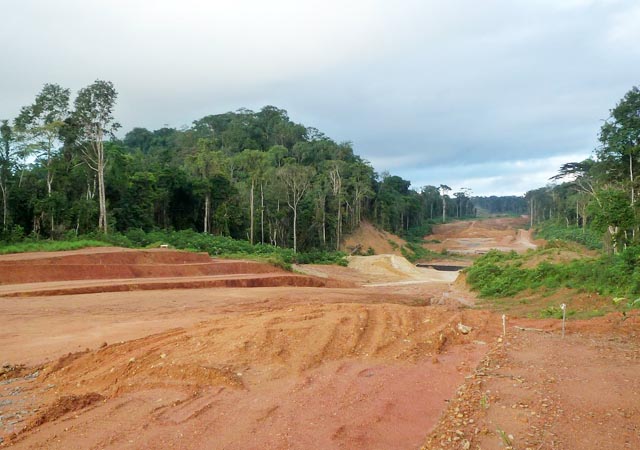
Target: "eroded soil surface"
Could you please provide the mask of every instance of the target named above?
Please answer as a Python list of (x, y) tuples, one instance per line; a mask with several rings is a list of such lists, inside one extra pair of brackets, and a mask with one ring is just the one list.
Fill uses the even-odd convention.
[[(640, 361), (637, 348), (640, 322), (636, 316), (625, 320), (613, 315), (582, 322), (569, 322), (563, 339), (558, 320), (509, 320), (504, 338), (499, 314), (472, 308), (475, 298), (451, 272), (414, 268), (396, 255), (353, 260), (350, 267), (302, 266), (294, 274), (253, 262), (211, 260), (207, 256), (162, 250), (91, 249), (57, 254), (8, 255), (0, 258), (0, 445), (15, 448), (51, 448), (331, 449), (492, 448), (572, 449), (639, 448)], [(497, 242), (520, 242), (511, 219), (498, 219), (483, 225)], [(468, 222), (466, 227), (439, 230), (455, 239), (456, 229), (469, 238)], [(533, 244), (525, 235), (523, 247)]]
[(532, 240), (532, 230), (523, 230), (528, 220), (525, 216), (521, 218), (503, 218), (454, 222), (449, 224), (435, 225), (433, 234), (427, 238), (432, 242), (424, 245), (427, 248), (434, 251), (446, 250), (451, 253), (465, 255), (476, 255), (485, 253), (492, 249), (504, 251), (512, 251), (523, 252), (527, 250), (536, 248), (536, 244)]

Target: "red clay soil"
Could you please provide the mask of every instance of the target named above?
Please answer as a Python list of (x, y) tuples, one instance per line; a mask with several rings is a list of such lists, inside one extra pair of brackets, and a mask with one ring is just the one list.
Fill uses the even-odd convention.
[(66, 282), (64, 287), (55, 287), (63, 283), (36, 283), (25, 285), (11, 285), (0, 287), (0, 297), (23, 297), (72, 295), (111, 292), (120, 292), (148, 290), (191, 289), (218, 288), (246, 288), (287, 286), (298, 287), (353, 287), (349, 283), (338, 281), (286, 273), (258, 274), (245, 275), (241, 274), (212, 277), (193, 277), (121, 280), (106, 280), (102, 282), (80, 283)]
[[(625, 322), (614, 316), (576, 326), (563, 338), (560, 332), (510, 331), (504, 341), (493, 348), (459, 390), (437, 427), (432, 431), (423, 449), (500, 449), (638, 449), (640, 444), (640, 381), (638, 377), (640, 366), (640, 321), (637, 317)], [(589, 335), (573, 329), (589, 330)]]
[[(506, 339), (498, 341), (503, 328), (499, 314), (465, 307), (475, 301), (462, 282), (407, 285), (392, 282), (380, 287), (275, 287), (160, 290), (12, 298), (0, 297), (0, 446), (36, 449), (102, 448), (158, 449), (171, 448), (200, 449), (415, 449), (422, 445), (427, 449), (609, 449), (640, 448), (639, 316), (609, 315), (588, 321), (569, 321), (564, 340), (558, 320), (509, 320)], [(2, 286), (4, 292), (34, 289), (69, 289), (132, 283), (234, 279), (302, 277), (273, 269), (271, 273), (262, 272), (156, 279), (63, 281)], [(209, 264), (204, 261), (179, 261), (167, 253), (164, 263), (127, 251), (97, 250), (71, 253), (92, 265), (106, 253), (128, 265), (162, 265)], [(343, 278), (337, 269), (310, 268), (322, 276), (306, 278), (355, 283), (363, 276), (347, 270)], [(517, 236), (510, 223), (498, 221), (483, 227), (508, 235)], [(6, 261), (39, 263), (37, 256), (2, 258)]]
[(0, 256), (0, 285), (11, 284), (69, 280), (85, 280), (175, 277), (192, 277), (233, 274), (286, 273), (268, 264), (249, 261), (218, 259), (212, 259), (205, 253), (197, 253), (166, 250), (126, 250), (120, 251), (100, 249), (87, 249), (69, 254), (58, 252), (54, 255), (46, 253), (38, 253), (41, 257), (36, 259), (34, 254), (6, 255)]
[[(6, 436), (16, 448), (309, 448), (415, 448), (424, 440), (425, 432), (436, 423), (443, 405), (483, 355), (486, 345), (478, 340), (496, 335), (496, 327), (489, 324), (491, 314), (389, 304), (314, 304), (210, 315), (195, 327), (179, 328), (77, 354), (70, 354), (44, 366), (33, 380), (19, 379), (9, 385), (18, 393), (8, 415), (21, 418), (25, 430), (16, 437)], [(62, 399), (104, 396), (106, 400), (92, 404), (90, 410), (71, 414), (46, 422), (35, 408), (50, 412)], [(460, 320), (479, 330), (464, 336), (455, 327)]]

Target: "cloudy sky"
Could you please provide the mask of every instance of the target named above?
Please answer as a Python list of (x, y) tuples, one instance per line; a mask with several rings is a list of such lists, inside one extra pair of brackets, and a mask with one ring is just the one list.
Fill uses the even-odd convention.
[(164, 126), (182, 127), (207, 114), (220, 113), (241, 108), (258, 109), (268, 104), (286, 109), (293, 120), (319, 129), (337, 141), (353, 141), (355, 150), (379, 171), (387, 170), (412, 181), (413, 187), (445, 183), (454, 188), (469, 187), (476, 194), (519, 194), (545, 184), (561, 163), (586, 158), (597, 144), (598, 129), (612, 107), (631, 87), (640, 83), (640, 1), (631, 0), (349, 0), (6, 0), (3, 4), (0, 37), (4, 47), (0, 69), (0, 118), (15, 118), (21, 106), (29, 104), (45, 82), (57, 83), (76, 91), (98, 78), (113, 81), (120, 95), (116, 116), (127, 131), (136, 125), (154, 129)]

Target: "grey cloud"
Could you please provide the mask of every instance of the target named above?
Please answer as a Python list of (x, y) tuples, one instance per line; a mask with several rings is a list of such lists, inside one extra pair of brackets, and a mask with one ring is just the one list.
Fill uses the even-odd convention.
[[(271, 104), (287, 109), (294, 120), (318, 128), (338, 141), (353, 141), (356, 152), (372, 162), (378, 171), (390, 170), (415, 184), (464, 184), (479, 193), (526, 191), (545, 182), (537, 174), (542, 164), (562, 163), (563, 154), (587, 155), (596, 146), (598, 129), (609, 110), (630, 87), (640, 82), (639, 7), (633, 0), (542, 0), (522, 2), (503, 0), (406, 1), (319, 1), (271, 0), (216, 1), (72, 0), (22, 0), (4, 8), (7, 25), (0, 28), (0, 37), (6, 44), (5, 63), (0, 69), (0, 118), (14, 117), (21, 106), (30, 102), (45, 82), (56, 82), (76, 90), (98, 78), (113, 80), (120, 93), (117, 115), (125, 128), (187, 125), (202, 115)], [(538, 168), (509, 165), (511, 161), (540, 161)], [(475, 175), (461, 169), (475, 167)]]

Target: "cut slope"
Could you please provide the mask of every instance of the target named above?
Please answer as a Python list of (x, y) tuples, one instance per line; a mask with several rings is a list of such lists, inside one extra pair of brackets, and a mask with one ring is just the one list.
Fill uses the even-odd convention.
[(349, 283), (291, 273), (265, 263), (240, 260), (212, 259), (205, 253), (194, 253), (185, 251), (109, 249), (105, 252), (102, 248), (70, 252), (58, 252), (52, 255), (46, 253), (0, 256), (0, 297), (44, 296), (142, 290), (234, 287), (273, 287), (277, 286), (336, 287), (352, 287)]
[[(369, 248), (372, 248), (376, 254), (392, 254), (401, 255), (400, 247), (406, 244), (406, 241), (397, 236), (382, 230), (377, 229), (370, 222), (363, 221), (355, 231), (345, 239), (342, 249), (347, 252), (351, 253), (358, 249), (360, 253), (366, 253)], [(391, 242), (395, 243), (392, 246)]]
[(81, 280), (130, 279), (145, 278), (211, 276), (212, 275), (285, 272), (268, 264), (248, 261), (212, 259), (205, 253), (195, 253), (183, 251), (161, 250), (134, 250), (122, 249), (118, 251), (110, 250), (106, 252), (101, 249), (90, 249), (85, 251), (68, 253), (60, 252), (53, 256), (47, 254), (17, 255), (0, 256), (0, 285), (41, 282)]

